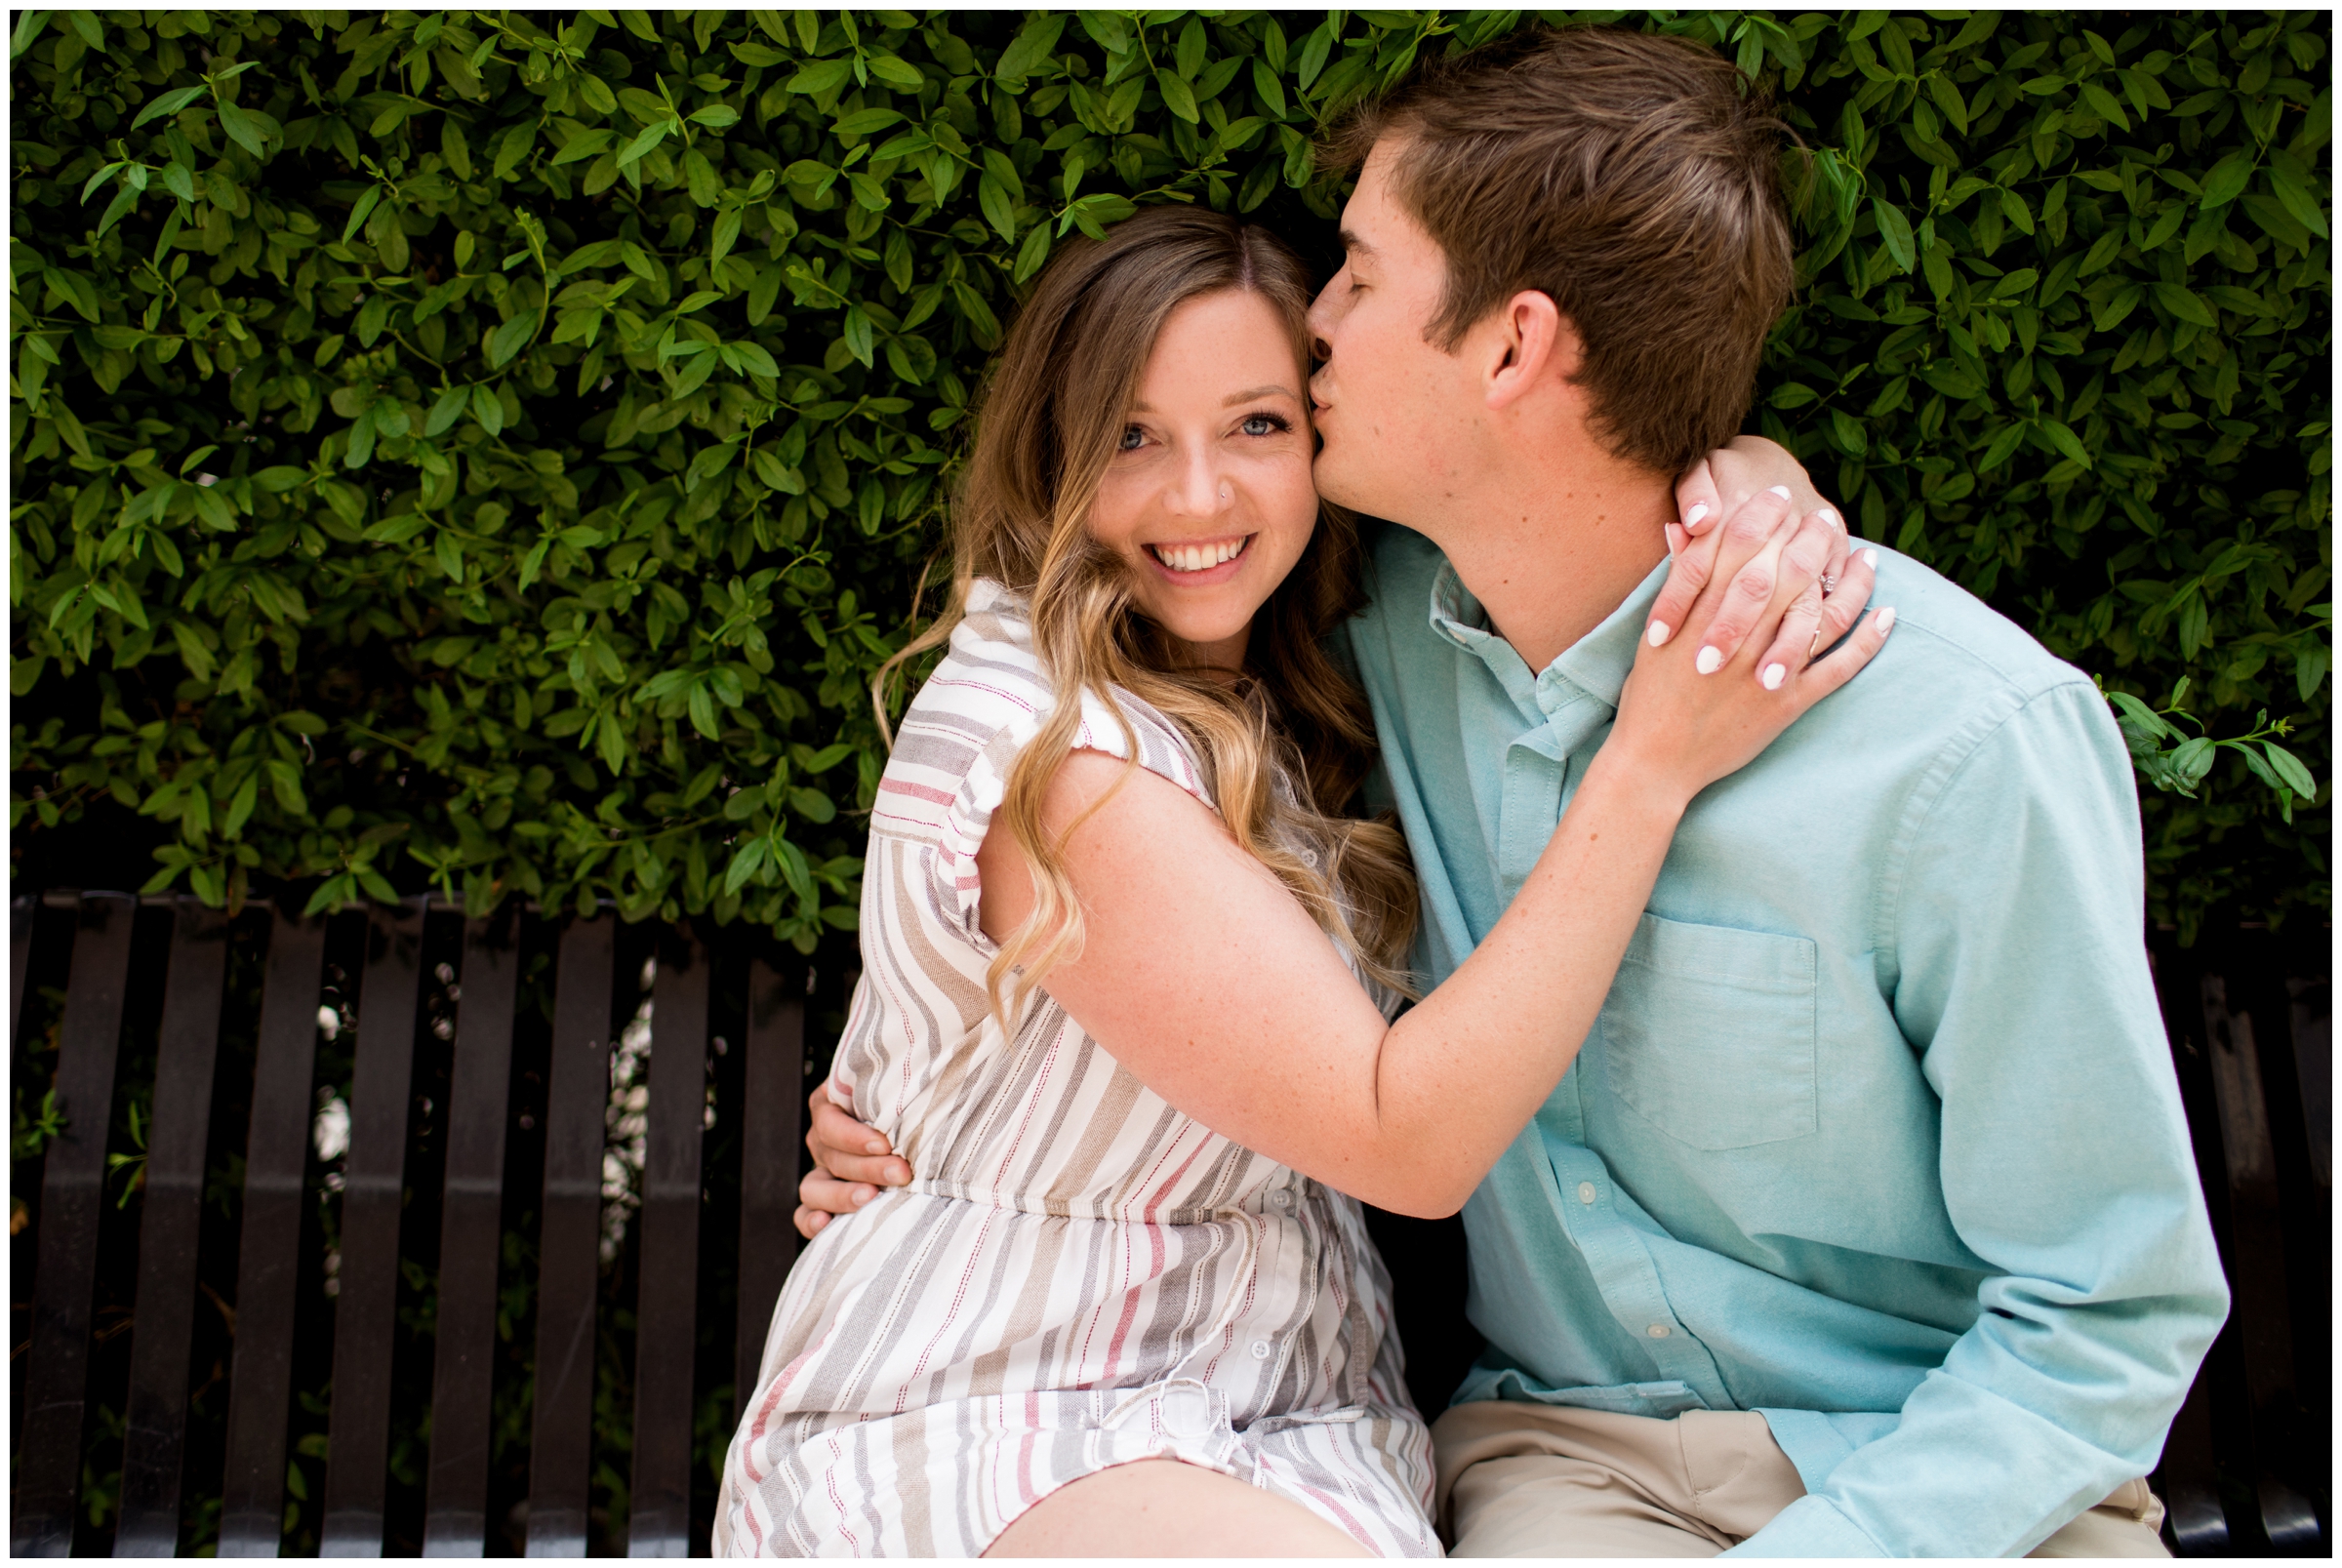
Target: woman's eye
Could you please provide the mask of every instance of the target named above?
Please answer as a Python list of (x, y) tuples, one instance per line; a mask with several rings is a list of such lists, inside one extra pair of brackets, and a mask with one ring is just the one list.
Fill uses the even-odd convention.
[(1126, 452), (1138, 450), (1144, 443), (1144, 433), (1137, 425), (1126, 425), (1121, 433), (1118, 450)]
[(1265, 414), (1256, 414), (1246, 418), (1239, 428), (1248, 436), (1261, 437), (1280, 433), (1288, 427), (1285, 422), (1273, 416)]

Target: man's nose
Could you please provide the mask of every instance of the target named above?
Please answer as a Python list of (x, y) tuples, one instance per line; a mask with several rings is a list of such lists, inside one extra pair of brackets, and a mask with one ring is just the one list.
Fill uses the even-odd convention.
[(1309, 348), (1313, 360), (1321, 363), (1331, 358), (1332, 349), (1327, 336), (1331, 325), (1331, 312), (1328, 302), (1331, 293), (1330, 288), (1313, 301), (1307, 314), (1306, 323), (1309, 336)]

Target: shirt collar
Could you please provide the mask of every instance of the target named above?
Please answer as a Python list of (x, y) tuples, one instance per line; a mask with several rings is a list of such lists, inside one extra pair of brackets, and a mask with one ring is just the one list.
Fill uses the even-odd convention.
[(1610, 615), (1533, 677), (1517, 653), (1492, 630), (1484, 608), (1467, 588), (1451, 564), (1443, 560), (1433, 578), (1428, 617), (1434, 634), (1488, 665), (1526, 716), (1550, 716), (1584, 696), (1615, 710), (1650, 611), (1666, 577), (1669, 562), (1661, 561)]

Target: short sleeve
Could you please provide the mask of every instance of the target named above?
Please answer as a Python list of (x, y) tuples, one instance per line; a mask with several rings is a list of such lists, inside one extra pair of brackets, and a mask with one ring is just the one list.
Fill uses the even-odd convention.
[[(927, 899), (944, 930), (988, 955), (996, 950), (980, 927), (981, 879), (976, 861), (1018, 758), (1044, 727), (1058, 700), (1030, 648), (1030, 628), (1018, 601), (981, 583), (966, 617), (952, 634), (949, 652), (906, 713), (872, 810), (872, 835), (924, 841), (928, 849)], [(1214, 804), (1192, 746), (1174, 721), (1132, 694), (1116, 691), (1112, 704), (1087, 690), (1080, 694), (1081, 719), (1071, 746), (1134, 760), (1210, 807)]]

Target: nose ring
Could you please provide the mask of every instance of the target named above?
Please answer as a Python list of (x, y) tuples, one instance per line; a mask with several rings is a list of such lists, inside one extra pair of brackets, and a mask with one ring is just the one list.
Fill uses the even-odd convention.
[(1232, 500), (1231, 488), (1224, 482), (1221, 487), (1220, 498), (1224, 503)]

